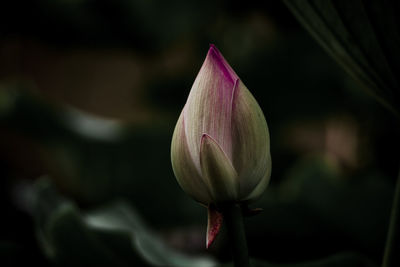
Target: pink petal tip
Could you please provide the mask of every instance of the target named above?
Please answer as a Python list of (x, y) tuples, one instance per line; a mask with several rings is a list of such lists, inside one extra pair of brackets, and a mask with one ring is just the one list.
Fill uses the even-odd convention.
[(225, 77), (225, 78), (233, 83), (238, 79), (237, 75), (231, 67), (218, 49), (214, 44), (210, 44), (210, 46), (207, 57), (215, 64), (217, 65), (220, 70), (221, 70)]

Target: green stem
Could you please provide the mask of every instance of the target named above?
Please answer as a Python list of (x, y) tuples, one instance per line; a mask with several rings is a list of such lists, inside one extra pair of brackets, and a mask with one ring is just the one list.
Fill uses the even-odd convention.
[(244, 226), (242, 211), (241, 207), (237, 204), (233, 203), (230, 203), (223, 206), (221, 210), (227, 227), (227, 231), (231, 245), (231, 248), (235, 267), (250, 267), (248, 252), (247, 244)]
[(389, 267), (400, 266), (400, 228), (399, 230), (400, 224), (400, 172), (396, 184), (395, 192), (393, 201), (391, 214), (389, 227), (388, 234), (385, 247), (383, 262), (382, 267)]

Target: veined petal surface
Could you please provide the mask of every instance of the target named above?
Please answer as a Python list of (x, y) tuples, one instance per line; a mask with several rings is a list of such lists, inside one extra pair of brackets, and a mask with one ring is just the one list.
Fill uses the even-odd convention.
[(192, 87), (187, 101), (178, 121), (174, 134), (171, 151), (173, 168), (178, 181), (182, 188), (190, 195), (198, 201), (206, 205), (214, 203), (230, 201), (252, 201), (259, 197), (268, 185), (271, 172), (271, 164), (269, 134), (268, 127), (261, 109), (257, 102), (215, 46), (211, 45), (206, 58)]
[(195, 166), (188, 148), (184, 127), (185, 123), (184, 117), (182, 112), (179, 118), (174, 131), (171, 147), (171, 158), (173, 170), (178, 182), (185, 192), (191, 196), (197, 201), (206, 205), (211, 202), (212, 199), (209, 190), (201, 177), (201, 173), (197, 169)]
[(230, 160), (232, 160), (232, 141), (231, 126), (232, 99), (237, 76), (217, 49), (212, 44), (198, 76), (196, 78), (191, 90), (184, 110), (185, 122), (185, 131), (187, 138), (190, 151), (196, 167), (200, 170), (200, 144), (203, 132), (212, 137), (219, 145)]
[(239, 185), (237, 181), (237, 174), (231, 162), (217, 142), (213, 138), (206, 134), (203, 134), (201, 141), (200, 161), (203, 179), (210, 188), (214, 203), (217, 203), (223, 201), (233, 201), (237, 199), (238, 195)]
[[(268, 127), (262, 111), (260, 107), (255, 99), (243, 83), (240, 80), (234, 93), (232, 109), (232, 124), (233, 164), (238, 174), (240, 186), (240, 199), (249, 199), (251, 194), (256, 188), (263, 189), (268, 185), (271, 169), (270, 144)], [(262, 190), (257, 190), (250, 198), (255, 198), (264, 191)]]

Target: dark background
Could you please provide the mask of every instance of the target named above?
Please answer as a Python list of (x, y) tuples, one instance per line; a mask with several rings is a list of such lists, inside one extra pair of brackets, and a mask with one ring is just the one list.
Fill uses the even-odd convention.
[(368, 258), (373, 263), (380, 263), (388, 224), (392, 197), (399, 159), (399, 129), (394, 117), (367, 94), (315, 42), (280, 1), (149, 1), (39, 0), (35, 1), (3, 1), (0, 5), (0, 191), (1, 202), (0, 261), (12, 266), (28, 262), (44, 266), (53, 264), (45, 255), (37, 238), (36, 212), (29, 198), (38, 179), (44, 176), (51, 180), (58, 192), (77, 205), (83, 212), (109, 203), (117, 199), (127, 201), (143, 218), (146, 223), (171, 247), (192, 255), (209, 254), (223, 262), (230, 260), (224, 231), (209, 251), (205, 251), (206, 210), (187, 196), (180, 188), (173, 175), (169, 157), (172, 131), (211, 42), (216, 45), (260, 104), (268, 123), (271, 137), (272, 173), (270, 185), (261, 199), (252, 206), (265, 209), (259, 216), (246, 219), (250, 256), (273, 263), (291, 263), (320, 259), (337, 253), (348, 252)]

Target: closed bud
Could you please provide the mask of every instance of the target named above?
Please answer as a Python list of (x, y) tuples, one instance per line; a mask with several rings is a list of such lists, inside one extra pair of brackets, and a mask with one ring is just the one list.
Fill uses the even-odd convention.
[(215, 204), (226, 202), (245, 202), (253, 200), (259, 197), (268, 185), (271, 169), (270, 147), (268, 127), (261, 109), (252, 95), (214, 45), (211, 45), (206, 58), (195, 80), (186, 103), (181, 113), (174, 131), (171, 148), (171, 156), (173, 169), (178, 182), (185, 192), (204, 205)]

